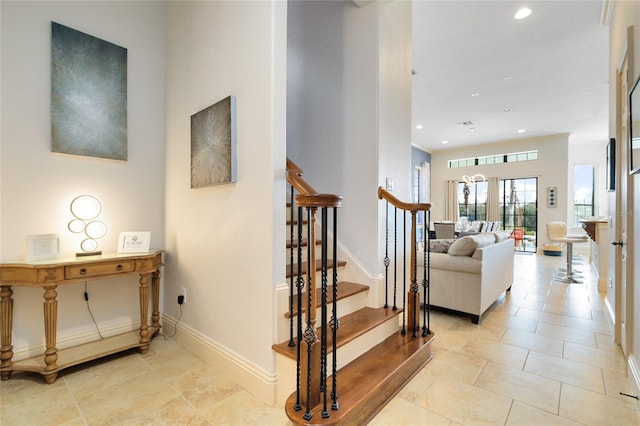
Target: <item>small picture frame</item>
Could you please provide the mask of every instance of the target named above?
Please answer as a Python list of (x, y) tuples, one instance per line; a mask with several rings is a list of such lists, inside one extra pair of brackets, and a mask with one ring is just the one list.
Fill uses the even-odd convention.
[(151, 232), (146, 231), (144, 232), (137, 231), (135, 232), (121, 232), (119, 235), (117, 253), (147, 253), (149, 250)]
[(60, 234), (39, 234), (37, 235), (28, 235), (26, 238), (26, 260), (30, 261), (52, 259), (60, 258), (61, 253)]

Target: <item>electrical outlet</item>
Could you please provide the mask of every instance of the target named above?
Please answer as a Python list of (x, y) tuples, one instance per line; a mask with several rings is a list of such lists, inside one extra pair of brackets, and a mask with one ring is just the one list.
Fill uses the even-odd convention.
[(184, 305), (186, 302), (186, 288), (182, 287), (184, 288), (181, 288), (180, 296), (181, 295), (183, 297), (182, 302)]

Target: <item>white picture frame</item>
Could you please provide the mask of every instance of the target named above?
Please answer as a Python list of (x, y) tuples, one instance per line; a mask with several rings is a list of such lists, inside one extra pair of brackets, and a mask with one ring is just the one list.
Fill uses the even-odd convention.
[(149, 251), (151, 232), (145, 231), (137, 231), (133, 232), (120, 232), (118, 242), (117, 253), (146, 253)]
[(39, 234), (37, 235), (28, 235), (26, 238), (26, 261), (32, 261), (54, 259), (61, 257), (61, 249), (60, 234)]

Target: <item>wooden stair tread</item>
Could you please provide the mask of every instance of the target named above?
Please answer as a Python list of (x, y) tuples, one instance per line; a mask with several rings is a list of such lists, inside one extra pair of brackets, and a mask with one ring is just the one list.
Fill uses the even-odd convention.
[[(388, 320), (398, 315), (403, 311), (400, 309), (394, 311), (390, 308), (376, 308), (366, 307), (340, 318), (340, 326), (338, 330), (338, 337), (337, 348), (343, 346)], [(288, 341), (272, 346), (275, 351), (292, 359), (295, 360), (297, 356), (297, 347), (288, 347)], [(330, 332), (328, 338), (328, 354), (333, 351), (332, 344), (333, 340)], [(320, 336), (319, 327), (316, 333)]]
[[(295, 411), (296, 393), (292, 393), (285, 405), (285, 410), (290, 420), (295, 424), (312, 425), (331, 425), (340, 424), (353, 425), (367, 424), (404, 386), (432, 358), (430, 344), (436, 335), (432, 334), (426, 337), (411, 337), (409, 332), (403, 336), (398, 331), (338, 371), (337, 386), (339, 410), (331, 410), (331, 400), (328, 401), (329, 418), (323, 419), (321, 415), (322, 403), (311, 410), (313, 417), (308, 421), (303, 418), (306, 409)], [(327, 382), (331, 391), (331, 378)]]
[[(321, 260), (317, 258), (315, 271), (321, 271)], [(302, 262), (302, 274), (307, 274), (307, 262)], [(328, 269), (333, 269), (333, 259), (328, 259), (327, 264)], [(286, 270), (286, 279), (291, 277), (290, 269), (290, 265), (287, 265)], [(294, 276), (298, 275), (297, 274), (298, 268), (298, 264), (294, 262), (293, 266)], [(346, 265), (346, 261), (342, 261), (338, 260), (337, 265), (338, 267), (342, 267)]]
[[(368, 291), (369, 287), (365, 285), (345, 281), (341, 282), (338, 282), (338, 300), (340, 300), (362, 292)], [(320, 307), (321, 303), (321, 288), (316, 288), (316, 308)], [(333, 286), (329, 284), (327, 297), (328, 303), (333, 303)], [(295, 316), (298, 314), (297, 301), (294, 305), (293, 315)], [(284, 317), (289, 318), (291, 317), (290, 312), (286, 312)], [(306, 307), (303, 307), (303, 312), (306, 312)], [(298, 296), (295, 294), (294, 298)]]

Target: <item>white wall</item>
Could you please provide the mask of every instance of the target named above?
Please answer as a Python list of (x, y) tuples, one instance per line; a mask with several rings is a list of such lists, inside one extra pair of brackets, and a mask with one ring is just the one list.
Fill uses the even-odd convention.
[[(631, 301), (626, 310), (632, 314), (626, 326), (632, 329), (632, 337), (628, 351), (628, 361), (631, 367), (630, 371), (635, 375), (636, 384), (640, 387), (640, 316), (637, 312), (640, 304), (640, 267), (635, 265), (640, 265), (640, 239), (635, 236), (635, 230), (640, 230), (640, 175), (636, 174), (630, 177), (625, 174), (620, 179), (627, 179), (628, 185), (626, 194), (615, 194), (621, 197), (625, 197), (629, 203), (627, 212), (617, 212), (617, 215), (627, 214), (628, 227), (627, 252), (628, 256), (627, 263), (629, 274), (626, 281), (628, 288), (627, 294)], [(610, 28), (610, 56), (609, 60), (610, 80), (610, 102), (609, 106), (610, 116), (610, 135), (616, 135), (616, 120), (617, 106), (616, 85), (612, 83), (616, 81), (617, 70), (623, 50), (628, 48), (630, 61), (629, 66), (631, 85), (640, 77), (640, 3), (629, 1), (617, 1), (614, 5)], [(628, 26), (634, 26), (632, 39), (629, 44), (627, 38), (627, 30)], [(628, 147), (623, 145), (619, 148), (628, 152)], [(610, 259), (610, 265), (615, 265), (614, 260)]]
[[(460, 181), (463, 175), (483, 174), (487, 177), (513, 178), (524, 177), (538, 177), (538, 244), (539, 250), (546, 241), (546, 223), (553, 221), (563, 221), (569, 223), (567, 218), (568, 174), (568, 135), (562, 134), (545, 137), (530, 138), (490, 144), (469, 146), (464, 148), (432, 151), (432, 174), (431, 190), (432, 196), (432, 214), (431, 219), (435, 221), (444, 219), (445, 181), (453, 179)], [(459, 168), (448, 168), (448, 161), (454, 159), (473, 158), (473, 157), (526, 151), (538, 150), (539, 160), (531, 161)], [(546, 198), (548, 187), (557, 187), (557, 208), (548, 208)]]
[[(274, 286), (284, 283), (285, 247), (285, 114), (286, 4), (281, 2), (196, 2), (171, 2), (167, 7), (167, 38), (166, 121), (167, 143), (166, 180), (166, 222), (165, 313), (177, 318), (176, 300), (180, 287), (186, 287), (188, 296), (180, 322), (204, 341), (221, 350), (267, 380), (274, 379), (274, 357), (271, 347), (274, 342)], [(229, 95), (235, 95), (237, 106), (237, 183), (190, 190), (190, 116)]]
[[(101, 217), (108, 227), (108, 233), (99, 243), (104, 252), (115, 252), (119, 231), (152, 231), (152, 246), (164, 247), (164, 4), (160, 2), (46, 2), (1, 1), (1, 61), (2, 67), (0, 195), (0, 260), (4, 262), (25, 258), (25, 236), (31, 234), (57, 233), (61, 235), (65, 256), (73, 256), (76, 250), (74, 235), (66, 229), (70, 218), (69, 203), (76, 195), (91, 194), (101, 199), (103, 209)], [(128, 52), (128, 161), (115, 161), (51, 153), (50, 95), (51, 67), (51, 20), (127, 48)], [(100, 327), (132, 326), (139, 319), (137, 278), (130, 277), (88, 283), (88, 291), (92, 310)], [(14, 345), (17, 358), (27, 355), (23, 351), (41, 347), (43, 342), (42, 291), (14, 287)], [(83, 285), (75, 284), (58, 288), (59, 311), (58, 338), (97, 338), (83, 299)]]
[(305, 177), (319, 192), (340, 194), (345, 198), (339, 213), (339, 240), (358, 260), (370, 275), (379, 274), (381, 267), (378, 253), (379, 241), (379, 215), (375, 213), (381, 204), (377, 197), (377, 188), (387, 176), (394, 178), (399, 198), (409, 200), (411, 164), (410, 128), (411, 86), (411, 2), (377, 2), (358, 7), (351, 1), (307, 1), (289, 3), (289, 30), (287, 142), (287, 155), (305, 170)]

